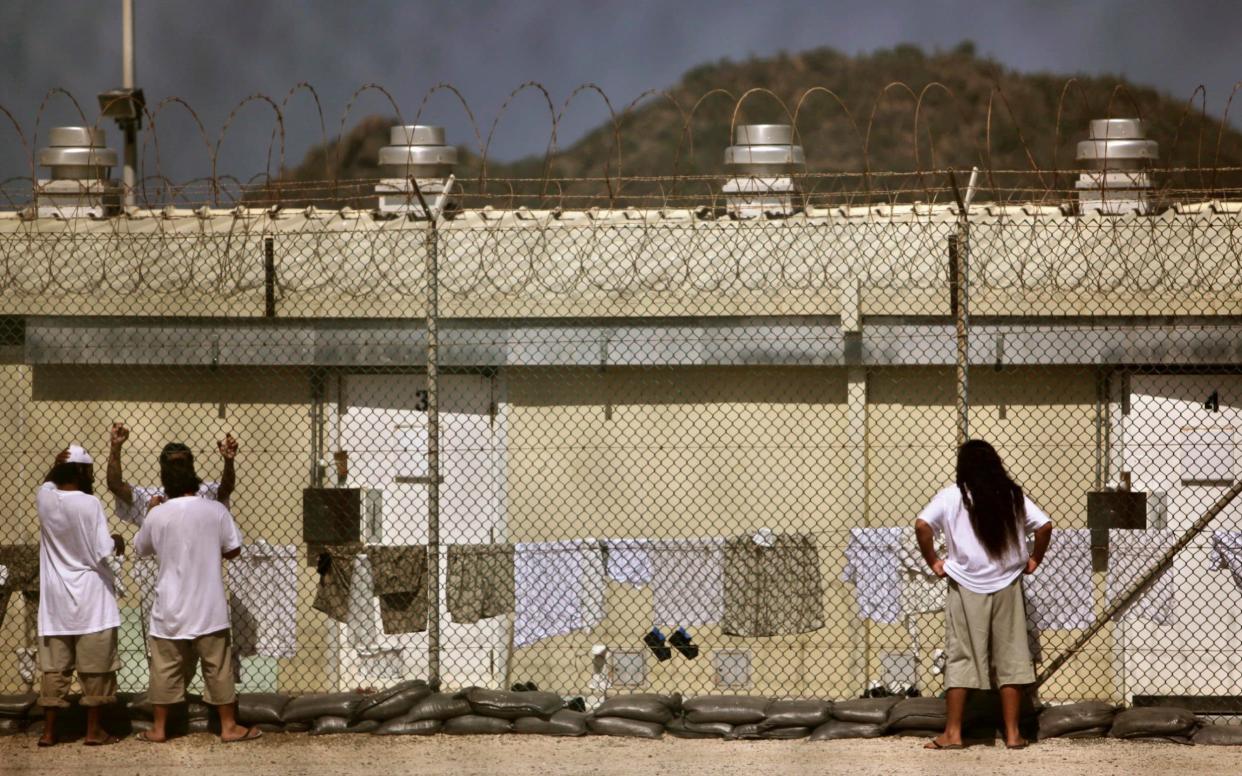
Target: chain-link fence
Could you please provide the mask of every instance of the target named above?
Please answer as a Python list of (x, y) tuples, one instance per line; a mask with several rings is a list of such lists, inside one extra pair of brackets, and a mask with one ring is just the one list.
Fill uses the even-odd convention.
[[(227, 571), (242, 690), (302, 692), (386, 685), (400, 678), (435, 675), (448, 687), (526, 684), (589, 698), (645, 690), (855, 697), (873, 684), (940, 692), (944, 587), (927, 573), (913, 544), (912, 521), (937, 490), (953, 483), (954, 450), (965, 434), (993, 441), (1027, 494), (1054, 518), (1058, 530), (1044, 568), (1025, 582), (1032, 630), (1049, 699), (1237, 695), (1242, 669), (1237, 603), (1242, 597), (1242, 511), (1228, 504), (1154, 578), (1163, 557), (1234, 483), (1242, 390), (1242, 229), (1236, 204), (1189, 197), (1155, 215), (1080, 215), (1057, 204), (957, 205), (812, 203), (793, 216), (740, 219), (686, 202), (661, 207), (528, 210), (481, 196), (436, 222), (359, 210), (139, 210), (111, 219), (62, 219), (0, 213), (0, 387), (5, 423), (0, 597), (8, 609), (0, 631), (0, 692), (31, 684), (39, 527), (33, 495), (58, 450), (80, 442), (96, 457), (97, 487), (115, 529), (131, 538), (159, 481), (157, 457), (165, 442), (189, 444), (212, 497), (227, 499), (248, 546)], [(121, 567), (123, 690), (146, 687), (145, 627), (154, 567), (128, 556)], [(234, 484), (216, 444), (229, 432), (240, 440)], [(1105, 618), (1134, 589), (1142, 594), (1119, 617)], [(126, 423), (129, 439), (110, 446), (111, 424)]]

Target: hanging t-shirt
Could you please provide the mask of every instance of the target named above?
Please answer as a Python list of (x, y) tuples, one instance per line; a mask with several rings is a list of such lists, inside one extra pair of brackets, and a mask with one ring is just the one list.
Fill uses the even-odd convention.
[(108, 529), (107, 519), (99, 499), (82, 491), (61, 491), (50, 481), (40, 487), (37, 494), (37, 506), (40, 523), (40, 602), (38, 614), (38, 633), (40, 637), (90, 634), (119, 626), (121, 621), (115, 595), (115, 582), (112, 570), (105, 560), (113, 554), (115, 547)]
[[(959, 488), (955, 485), (940, 490), (918, 517), (938, 532), (943, 532), (946, 544), (947, 556), (944, 567), (949, 577), (967, 589), (980, 594), (988, 594), (1005, 588), (1022, 574), (1029, 555), (1025, 541), (1020, 541), (1000, 559), (992, 559), (976, 537)], [(1031, 532), (1051, 522), (1050, 517), (1028, 498), (1024, 498), (1025, 512), (1024, 532)]]
[(154, 554), (159, 562), (154, 601), (150, 619), (150, 636), (167, 639), (192, 639), (229, 628), (230, 620), (222, 573), (222, 554), (238, 549), (242, 544), (240, 534), (228, 509), (218, 502), (194, 495), (170, 500), (150, 511), (134, 541), (134, 551), (140, 557)]
[[(119, 519), (140, 527), (147, 515), (149, 502), (154, 497), (158, 496), (163, 497), (165, 493), (162, 487), (132, 486), (132, 502), (127, 504), (119, 497), (115, 498), (115, 510)], [(218, 501), (220, 484), (216, 482), (202, 482), (196, 495), (206, 499)]]

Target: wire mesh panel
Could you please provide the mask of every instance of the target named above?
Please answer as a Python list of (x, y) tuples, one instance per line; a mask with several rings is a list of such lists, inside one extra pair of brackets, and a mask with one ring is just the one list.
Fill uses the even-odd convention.
[[(0, 304), (0, 386), (6, 427), (0, 596), (0, 692), (32, 684), (39, 528), (33, 496), (57, 453), (72, 442), (88, 447), (112, 529), (131, 539), (160, 489), (159, 455), (170, 441), (188, 445), (207, 497), (229, 504), (246, 544), (226, 569), (241, 690), (299, 692), (376, 687), (414, 676), (435, 676), (446, 687), (527, 685), (595, 699), (632, 690), (845, 698), (881, 684), (890, 692), (943, 690), (944, 583), (929, 572), (913, 541), (913, 519), (937, 491), (954, 484), (954, 452), (967, 435), (992, 441), (1029, 497), (1053, 517), (1057, 529), (1045, 566), (1023, 582), (1045, 699), (1235, 695), (1242, 665), (1235, 616), (1242, 548), (1239, 507), (1229, 504), (1201, 522), (1237, 478), (1239, 366), (1237, 216), (1230, 208), (1169, 208), (1159, 215), (1085, 216), (1050, 206), (975, 205), (968, 216), (942, 205), (812, 202), (791, 214), (738, 218), (707, 208), (524, 209), (482, 194), (437, 221), (365, 211), (143, 210), (111, 219), (0, 218), (4, 297)], [(123, 690), (147, 686), (145, 637), (154, 565), (129, 553), (119, 566)]]

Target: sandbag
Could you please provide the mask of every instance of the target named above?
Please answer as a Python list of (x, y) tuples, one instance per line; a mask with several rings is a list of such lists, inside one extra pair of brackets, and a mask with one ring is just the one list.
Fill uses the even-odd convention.
[(655, 694), (640, 693), (609, 698), (595, 710), (595, 717), (617, 717), (664, 724), (670, 722), (681, 707), (681, 697)]
[(410, 682), (404, 682), (387, 690), (364, 699), (354, 711), (354, 719), (384, 721), (402, 716), (413, 708), (416, 703), (431, 694), (431, 690), (423, 680), (414, 680)]
[(672, 736), (685, 739), (727, 738), (732, 731), (733, 726), (727, 723), (697, 723), (687, 722), (684, 717), (677, 717), (666, 724), (665, 729)]
[(761, 721), (765, 718), (770, 699), (751, 696), (725, 695), (723, 696), (701, 696), (687, 701), (683, 704), (687, 720), (691, 722), (723, 722), (735, 725), (744, 725)]
[(464, 697), (458, 698), (452, 695), (443, 693), (433, 693), (418, 701), (401, 719), (408, 721), (433, 720), (442, 721), (472, 713), (472, 707)]
[(650, 739), (658, 739), (662, 737), (664, 732), (664, 726), (660, 723), (613, 716), (592, 717), (587, 720), (587, 726), (592, 734), (622, 737), (632, 737)]
[(332, 693), (330, 694), (308, 694), (292, 698), (284, 708), (282, 714), (285, 723), (309, 721), (322, 717), (340, 717), (348, 720), (363, 697), (356, 693)]
[(150, 703), (147, 693), (143, 692), (133, 696), (130, 700), (127, 706), (127, 710), (131, 719), (149, 720), (153, 720), (154, 705)]
[(248, 726), (256, 727), (265, 733), (284, 733), (288, 732), (285, 725), (282, 723), (272, 723), (263, 722), (259, 723), (254, 723)]
[(943, 698), (925, 697), (903, 699), (890, 709), (886, 723), (888, 729), (894, 731), (944, 729), (946, 720), (946, 702)]
[(375, 731), (379, 726), (378, 722), (371, 720), (364, 720), (352, 723), (348, 717), (330, 715), (326, 715), (315, 719), (309, 732), (312, 736), (349, 733), (369, 733)]
[(1100, 726), (1071, 731), (1063, 734), (1057, 737), (1068, 739), (1090, 739), (1106, 737), (1107, 736), (1111, 726)]
[(557, 694), (537, 691), (523, 692), (502, 691), (477, 688), (467, 692), (466, 698), (475, 714), (511, 720), (527, 716), (536, 716), (546, 719), (565, 707), (563, 699)]
[(443, 722), (441, 732), (453, 735), (476, 735), (501, 734), (510, 732), (512, 725), (510, 720), (495, 717), (476, 714), (468, 714), (454, 717)]
[(37, 700), (37, 695), (32, 693), (24, 694), (10, 694), (0, 695), (0, 718), (24, 719), (29, 715)]
[(432, 735), (437, 733), (441, 730), (443, 723), (439, 720), (428, 719), (411, 721), (402, 717), (386, 720), (375, 730), (374, 735), (388, 736), (393, 735)]
[(187, 720), (186, 732), (190, 734), (201, 733), (207, 733), (216, 732), (212, 730), (213, 726), (208, 718), (204, 717), (194, 717)]
[(290, 696), (274, 693), (243, 693), (237, 695), (237, 720), (244, 725), (260, 724), (277, 725), (284, 725), (282, 713), (290, 700)]
[(140, 732), (148, 732), (153, 729), (154, 724), (151, 720), (135, 719), (131, 721), (131, 731), (136, 734)]
[(213, 707), (206, 703), (200, 698), (196, 696), (191, 696), (185, 704), (185, 714), (187, 719), (192, 720), (209, 719), (216, 713)]
[(757, 723), (750, 723), (746, 724), (733, 726), (732, 730), (726, 738), (730, 740), (758, 740), (762, 737)]
[(831, 716), (831, 703), (827, 701), (813, 700), (776, 700), (767, 706), (765, 719), (758, 723), (761, 732), (789, 727), (803, 727), (814, 728), (827, 722)]
[(311, 721), (302, 721), (300, 722), (287, 722), (285, 725), (285, 732), (292, 733), (304, 733), (309, 731), (311, 727)]
[(23, 731), (25, 727), (26, 723), (24, 719), (13, 717), (0, 717), (0, 736), (9, 736), (14, 735)]
[(535, 716), (520, 717), (513, 722), (512, 733), (557, 736), (582, 736), (587, 734), (587, 721), (589, 714), (568, 709), (562, 709), (547, 719)]
[(1115, 707), (1108, 703), (1097, 701), (1088, 701), (1046, 708), (1038, 717), (1038, 739), (1043, 740), (1049, 738), (1062, 736), (1072, 732), (1100, 727), (1111, 727), (1116, 711)]
[(890, 710), (903, 699), (898, 697), (889, 697), (885, 698), (868, 698), (839, 701), (832, 704), (831, 714), (834, 719), (844, 722), (864, 723), (874, 725), (884, 725), (887, 721)]
[(1206, 725), (1202, 727), (1193, 735), (1192, 740), (1195, 745), (1228, 746), (1242, 746), (1242, 725)]
[(882, 737), (885, 733), (885, 726), (881, 724), (845, 721), (834, 719), (816, 728), (811, 732), (809, 737), (811, 741), (823, 741), (861, 738), (865, 739)]
[(1133, 708), (1119, 712), (1114, 719), (1108, 736), (1116, 738), (1154, 737), (1158, 738), (1188, 736), (1192, 733), (1197, 721), (1193, 713), (1186, 709), (1171, 707), (1152, 706)]
[(774, 728), (761, 731), (760, 736), (763, 740), (790, 740), (806, 738), (810, 735), (812, 728), (805, 726), (786, 726), (788, 727)]

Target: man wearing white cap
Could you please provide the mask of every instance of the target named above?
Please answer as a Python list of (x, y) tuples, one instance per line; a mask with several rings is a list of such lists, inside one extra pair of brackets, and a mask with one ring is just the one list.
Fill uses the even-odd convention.
[(108, 532), (107, 520), (101, 503), (93, 494), (93, 459), (82, 447), (75, 445), (60, 453), (36, 497), (40, 526), (40, 604), (38, 614), (38, 654), (42, 679), (39, 703), (45, 710), (45, 728), (38, 745), (49, 746), (56, 744), (55, 726), (57, 710), (68, 706), (67, 699), (75, 668), (82, 688), (81, 704), (87, 708), (86, 745), (103, 745), (117, 742), (100, 725), (100, 707), (116, 701), (116, 671), (121, 667), (116, 642), (121, 619), (115, 596), (115, 580), (107, 558), (124, 553), (122, 537)]

